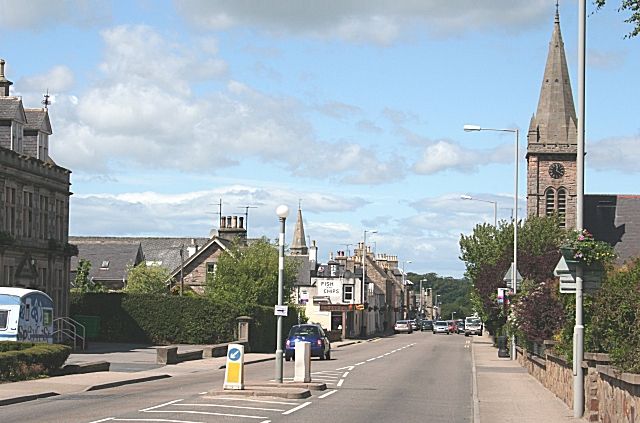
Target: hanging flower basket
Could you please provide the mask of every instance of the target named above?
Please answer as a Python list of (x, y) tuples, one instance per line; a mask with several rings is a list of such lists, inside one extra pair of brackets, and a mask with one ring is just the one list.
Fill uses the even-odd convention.
[(589, 270), (599, 271), (604, 271), (604, 265), (612, 262), (617, 258), (617, 254), (613, 252), (613, 247), (609, 244), (603, 241), (596, 241), (590, 233), (585, 230), (580, 231), (574, 230), (567, 234), (567, 240), (560, 249), (566, 261), (569, 263), (581, 264), (586, 265)]

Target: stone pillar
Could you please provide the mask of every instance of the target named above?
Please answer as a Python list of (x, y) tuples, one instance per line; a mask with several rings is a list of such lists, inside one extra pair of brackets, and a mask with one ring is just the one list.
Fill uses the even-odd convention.
[(237, 342), (242, 343), (247, 343), (248, 345), (249, 339), (249, 325), (252, 318), (248, 316), (240, 316), (235, 319), (238, 323), (238, 327), (237, 331), (238, 337)]

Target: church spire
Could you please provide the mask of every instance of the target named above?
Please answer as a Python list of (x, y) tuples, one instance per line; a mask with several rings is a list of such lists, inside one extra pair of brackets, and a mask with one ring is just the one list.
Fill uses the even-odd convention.
[(553, 32), (550, 44), (537, 111), (531, 123), (528, 139), (528, 152), (548, 152), (549, 147), (558, 148), (564, 152), (575, 152), (577, 141), (577, 122), (564, 46), (561, 33), (557, 4), (556, 9)]
[(293, 241), (290, 248), (291, 255), (308, 255), (308, 248), (306, 244), (306, 240), (305, 235), (301, 210), (299, 206), (296, 224), (294, 232), (294, 236)]

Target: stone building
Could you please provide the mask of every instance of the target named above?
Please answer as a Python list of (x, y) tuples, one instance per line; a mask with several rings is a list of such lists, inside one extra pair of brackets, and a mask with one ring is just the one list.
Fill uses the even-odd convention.
[(49, 156), (49, 141), (52, 131), (47, 108), (30, 109), (24, 108), (21, 97), (9, 95), (11, 83), (4, 75), (4, 60), (0, 60), (0, 184), (2, 204), (0, 211), (2, 226), (0, 234), (0, 286), (14, 286), (42, 290), (53, 299), (55, 317), (68, 317), (69, 301), (69, 281), (70, 259), (76, 250), (68, 241), (70, 182), (71, 171), (57, 165)]

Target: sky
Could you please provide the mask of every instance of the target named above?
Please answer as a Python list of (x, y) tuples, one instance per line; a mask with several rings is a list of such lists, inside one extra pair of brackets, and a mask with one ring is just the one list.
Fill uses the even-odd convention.
[[(515, 134), (488, 131), (465, 133), (464, 124), (519, 130), (519, 215), (524, 215), (526, 199), (526, 131), (537, 106), (556, 8), (554, 0), (409, 0), (401, 2), (386, 0), (125, 0), (0, 0), (0, 57), (6, 61), (5, 76), (14, 83), (11, 94), (22, 96), (25, 107), (39, 107), (47, 89), (51, 96), (50, 115), (53, 129), (49, 153), (57, 164), (71, 170), (70, 235), (205, 237), (217, 226), (220, 199), (224, 215), (243, 214), (249, 208), (248, 236), (278, 238), (277, 205), (286, 204), (292, 212), (287, 221), (287, 242), (291, 244), (297, 207), (302, 209), (306, 234), (318, 244), (320, 261), (327, 262), (330, 252), (353, 250), (365, 230), (378, 230), (366, 239), (377, 254), (397, 255), (407, 271), (461, 277), (465, 270), (458, 244), (461, 234), (470, 234), (476, 224), (494, 223), (493, 204), (461, 200), (461, 195), (498, 202), (498, 220), (512, 218)], [(588, 4), (586, 93), (586, 194), (640, 194), (640, 83), (640, 37), (623, 39), (631, 28), (615, 0), (600, 11)], [(574, 98), (577, 103), (578, 2), (565, 0), (558, 6)]]

